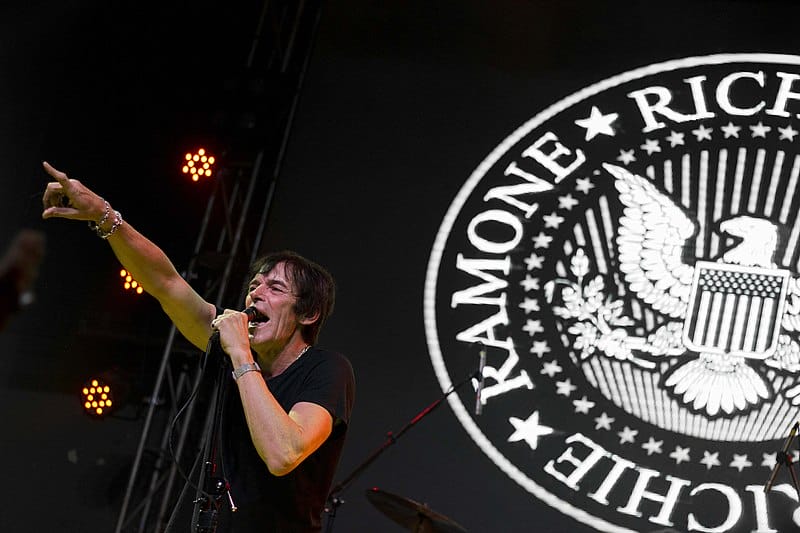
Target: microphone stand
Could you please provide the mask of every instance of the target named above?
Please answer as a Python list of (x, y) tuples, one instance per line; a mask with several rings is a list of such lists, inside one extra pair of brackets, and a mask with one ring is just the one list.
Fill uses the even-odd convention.
[[(227, 377), (229, 370), (226, 357), (217, 353), (219, 359), (214, 391), (213, 416), (204, 451), (203, 466), (203, 471), (200, 475), (192, 517), (193, 533), (214, 533), (217, 528), (222, 497), (226, 493), (234, 513), (237, 509), (230, 495), (230, 486), (227, 480), (216, 476), (220, 425), (224, 406), (224, 400), (228, 383)], [(218, 333), (210, 339), (207, 356), (210, 359), (214, 351), (214, 346), (219, 346)]]
[(800, 426), (800, 422), (795, 422), (786, 441), (781, 451), (777, 452), (776, 457), (776, 463), (764, 488), (764, 492), (768, 493), (771, 489), (781, 466), (786, 465), (790, 474), (792, 482), (798, 495), (798, 499), (800, 499), (800, 485), (796, 474), (794, 470), (792, 455), (789, 451), (792, 442), (797, 436)]
[(339, 483), (330, 491), (325, 509), (328, 515), (325, 532), (332, 533), (337, 510), (344, 502), (340, 495), (353, 481), (385, 451), (399, 439), (405, 433), (435, 409), (450, 395), (472, 379), (480, 379), (479, 371), (476, 371), (446, 392), (439, 398), (420, 412), (399, 431), (395, 434), (388, 432), (385, 442), (380, 446), (348, 475), (344, 480)]

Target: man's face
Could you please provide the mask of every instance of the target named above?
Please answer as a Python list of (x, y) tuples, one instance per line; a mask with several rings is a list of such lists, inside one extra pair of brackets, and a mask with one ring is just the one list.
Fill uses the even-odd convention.
[(261, 316), (250, 322), (249, 330), (251, 342), (251, 346), (259, 351), (258, 347), (264, 346), (268, 349), (281, 349), (299, 329), (301, 322), (294, 309), (296, 301), (293, 281), (286, 271), (284, 263), (278, 263), (270, 272), (263, 274), (257, 274), (251, 281), (246, 301), (246, 306), (254, 306)]

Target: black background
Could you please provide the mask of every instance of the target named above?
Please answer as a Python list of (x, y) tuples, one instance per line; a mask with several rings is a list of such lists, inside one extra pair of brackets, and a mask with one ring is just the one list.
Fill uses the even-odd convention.
[[(800, 7), (794, 2), (760, 1), (587, 2), (569, 1), (349, 1), (327, 1), (269, 221), (265, 245), (269, 249), (293, 248), (327, 266), (338, 280), (338, 307), (322, 336), (322, 344), (350, 355), (358, 381), (357, 405), (338, 477), (346, 475), (384, 442), (386, 431), (396, 431), (442, 394), (428, 358), (422, 319), (422, 294), (429, 251), (445, 211), (468, 175), (499, 142), (538, 111), (584, 86), (630, 69), (675, 58), (725, 52), (797, 53), (800, 40), (796, 28)], [(0, 242), (8, 242), (19, 227), (37, 227), (47, 232), (47, 255), (36, 286), (37, 300), (0, 335), (0, 393), (5, 430), (0, 438), (5, 467), (0, 523), (7, 531), (112, 531), (130, 456), (141, 429), (141, 422), (87, 420), (80, 414), (75, 392), (88, 373), (119, 362), (145, 390), (169, 326), (150, 297), (135, 298), (120, 291), (116, 262), (107, 246), (77, 222), (39, 220), (41, 193), (47, 180), (39, 165), (45, 159), (102, 193), (131, 223), (162, 246), (179, 268), (187, 262), (210, 187), (187, 182), (177, 170), (181, 155), (200, 134), (221, 75), (245, 61), (258, 2), (107, 2), (42, 0), (6, 2), (0, 10)], [(364, 490), (373, 486), (423, 502), (473, 531), (588, 531), (587, 527), (537, 501), (496, 468), (468, 437), (445, 404), (403, 437), (349, 488), (335, 523), (338, 531), (400, 531), (365, 499)]]

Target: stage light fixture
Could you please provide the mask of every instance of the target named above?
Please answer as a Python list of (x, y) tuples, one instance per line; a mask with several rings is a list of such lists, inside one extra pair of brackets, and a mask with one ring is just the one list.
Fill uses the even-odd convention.
[(120, 276), (123, 280), (123, 286), (126, 290), (130, 290), (138, 294), (143, 294), (143, 287), (131, 276), (129, 272), (124, 269), (120, 269)]
[(84, 412), (88, 415), (97, 418), (101, 418), (108, 415), (116, 406), (116, 402), (114, 398), (114, 390), (110, 383), (100, 378), (91, 378), (83, 386), (81, 390), (81, 402)]
[(213, 173), (213, 168), (216, 160), (214, 156), (208, 154), (204, 148), (199, 148), (196, 153), (186, 153), (184, 157), (184, 163), (182, 167), (182, 172), (190, 176), (193, 181), (197, 182), (201, 177), (210, 178)]
[[(121, 414), (129, 407), (137, 407), (137, 404), (130, 403), (132, 389), (131, 384), (133, 378), (129, 370), (116, 366), (112, 368), (89, 370), (89, 376), (79, 388), (79, 399), (81, 408), (86, 415), (96, 420), (112, 417), (119, 419), (126, 417)], [(138, 412), (132, 413), (128, 408), (128, 419), (136, 419), (141, 414)]]

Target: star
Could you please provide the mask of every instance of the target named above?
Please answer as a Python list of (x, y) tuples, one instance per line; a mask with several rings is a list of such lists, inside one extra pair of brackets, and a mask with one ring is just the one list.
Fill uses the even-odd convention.
[(761, 137), (766, 139), (766, 135), (772, 128), (763, 124), (760, 120), (756, 126), (750, 126), (752, 138)]
[(698, 128), (691, 131), (695, 135), (698, 142), (704, 140), (704, 139), (711, 140), (711, 133), (713, 130), (712, 128), (708, 128), (701, 124)]
[(734, 125), (731, 121), (726, 126), (722, 126), (721, 129), (724, 134), (724, 138), (734, 137), (737, 138), (739, 137), (739, 132), (742, 127)]
[(526, 421), (515, 417), (509, 417), (509, 422), (515, 429), (514, 433), (508, 438), (508, 442), (517, 442), (523, 440), (527, 443), (532, 450), (536, 449), (538, 445), (538, 441), (539, 437), (551, 434), (553, 433), (553, 428), (539, 424), (539, 415), (538, 411), (534, 411)]
[(690, 461), (690, 455), (689, 457), (690, 448), (683, 448), (680, 446), (676, 446), (675, 450), (668, 456), (676, 461), (676, 464), (679, 464), (684, 461)]
[(540, 269), (542, 268), (543, 260), (544, 258), (533, 253), (523, 260), (527, 266), (527, 270)]
[(563, 370), (561, 366), (559, 365), (557, 361), (553, 360), (554, 361), (549, 361), (544, 363), (540, 372), (540, 374), (547, 375), (552, 378)]
[[(774, 453), (762, 453), (762, 461), (761, 466), (763, 466), (771, 469), (774, 468), (777, 463), (777, 453), (773, 452)], [(794, 450), (792, 453), (792, 464), (796, 463), (798, 460), (798, 451)]]
[(534, 341), (532, 346), (529, 351), (529, 353), (536, 354), (538, 358), (542, 358), (545, 353), (549, 353), (551, 350), (548, 345), (547, 341)]
[(662, 454), (662, 449), (663, 441), (657, 441), (652, 437), (650, 437), (647, 443), (643, 444), (642, 448), (646, 450), (648, 455), (649, 456), (655, 453)]
[(715, 466), (720, 466), (720, 462), (718, 458), (720, 452), (714, 452), (713, 454), (707, 451), (704, 451), (704, 457), (700, 461), (700, 463), (706, 465), (708, 470)]
[(601, 429), (611, 430), (611, 424), (616, 420), (608, 416), (607, 413), (603, 412), (600, 417), (594, 419), (596, 423), (595, 429)]
[(540, 320), (530, 320), (530, 319), (526, 321), (526, 324), (521, 329), (527, 332), (530, 336), (534, 336), (536, 333), (540, 333), (545, 332), (543, 328)]
[(527, 291), (535, 290), (539, 290), (540, 287), (538, 278), (534, 278), (529, 275), (526, 275), (525, 279), (520, 282), (520, 285)]
[(518, 306), (521, 308), (528, 314), (528, 313), (540, 311), (540, 307), (538, 301), (534, 299), (525, 298), (523, 302)]
[(590, 113), (590, 116), (585, 119), (575, 120), (575, 124), (586, 129), (585, 141), (588, 141), (600, 134), (608, 135), (613, 137), (615, 133), (611, 125), (619, 116), (616, 112), (605, 115), (595, 106), (593, 106)]
[(537, 236), (533, 237), (532, 240), (534, 244), (534, 248), (548, 248), (550, 243), (553, 239), (553, 237), (547, 235), (542, 232), (540, 232)]
[(566, 196), (560, 196), (558, 199), (559, 204), (558, 207), (563, 208), (570, 210), (575, 206), (579, 204), (580, 202), (574, 198), (573, 198), (571, 194), (567, 194)]
[(638, 432), (637, 430), (633, 430), (627, 426), (625, 426), (622, 432), (617, 433), (620, 438), (620, 444), (623, 444), (627, 442), (633, 443)]
[(793, 129), (791, 125), (784, 128), (778, 127), (780, 134), (779, 140), (787, 140), (792, 142), (794, 138), (799, 133), (797, 130)]
[(741, 472), (746, 467), (752, 466), (752, 462), (748, 461), (748, 457), (746, 454), (742, 455), (737, 454), (733, 454), (734, 459), (729, 466), (736, 468)]
[(595, 187), (592, 183), (590, 178), (577, 178), (576, 183), (575, 190), (579, 192), (583, 192), (584, 194), (588, 194), (591, 189)]
[(579, 400), (574, 400), (573, 404), (575, 407), (575, 412), (578, 413), (588, 414), (590, 409), (596, 405), (595, 402), (589, 401), (585, 395)]
[(626, 166), (635, 161), (636, 161), (636, 157), (634, 155), (634, 149), (626, 150), (621, 149), (617, 158), (616, 159), (621, 162)]
[(577, 387), (571, 384), (571, 380), (569, 378), (563, 381), (556, 382), (556, 393), (568, 397), (572, 394), (571, 393), (577, 389)]
[(661, 152), (661, 148), (660, 148), (658, 140), (650, 139), (646, 139), (644, 144), (640, 146), (641, 149), (647, 152), (648, 155), (652, 155), (655, 152)]
[(678, 145), (685, 145), (684, 139), (685, 133), (678, 133), (674, 131), (671, 131), (670, 135), (665, 138), (670, 144), (670, 147), (674, 147)]
[(548, 215), (542, 216), (545, 223), (544, 227), (549, 228), (558, 229), (559, 225), (564, 222), (565, 219), (563, 217), (559, 216), (555, 212)]
[(777, 453), (762, 453), (763, 459), (761, 465), (771, 469), (774, 468), (777, 463)]

